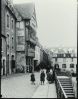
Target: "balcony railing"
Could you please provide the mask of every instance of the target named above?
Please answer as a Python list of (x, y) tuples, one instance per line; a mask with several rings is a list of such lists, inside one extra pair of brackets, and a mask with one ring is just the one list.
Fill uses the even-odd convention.
[[(60, 72), (61, 73), (56, 73), (55, 71), (55, 82), (57, 95), (57, 98), (63, 98), (74, 97), (75, 98), (74, 94), (74, 90), (73, 89), (71, 77), (69, 77), (69, 74), (65, 73), (64, 74)], [(72, 89), (72, 93), (71, 91)], [(68, 75), (68, 76), (67, 77), (67, 75)], [(65, 78), (64, 79), (64, 77), (65, 77)]]
[(55, 82), (56, 86), (57, 98), (67, 98), (67, 96), (62, 87), (60, 83), (57, 78), (56, 76)]

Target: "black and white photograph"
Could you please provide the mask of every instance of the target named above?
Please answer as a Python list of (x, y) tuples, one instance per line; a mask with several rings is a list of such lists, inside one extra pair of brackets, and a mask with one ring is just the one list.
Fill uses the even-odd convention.
[(1, 51), (0, 56), (0, 64), (1, 90), (0, 97), (3, 98), (77, 98), (77, 32), (78, 22), (77, 18), (78, 10), (78, 0), (1, 0), (1, 26), (0, 47)]

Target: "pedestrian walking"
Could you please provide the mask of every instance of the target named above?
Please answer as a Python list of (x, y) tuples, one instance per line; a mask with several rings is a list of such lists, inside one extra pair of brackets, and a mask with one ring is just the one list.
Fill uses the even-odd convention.
[(53, 70), (53, 77), (52, 78), (54, 83), (55, 79), (55, 70)]
[(47, 81), (50, 82), (50, 77), (51, 79), (50, 75), (51, 77), (50, 72), (48, 72), (47, 75)]
[(50, 75), (50, 80), (52, 84), (54, 81), (53, 76), (53, 72), (51, 72)]
[(44, 84), (45, 79), (45, 75), (44, 71), (41, 71), (40, 78), (41, 84), (42, 86), (42, 82)]
[(32, 84), (35, 84), (35, 76), (33, 72), (31, 75), (31, 80)]

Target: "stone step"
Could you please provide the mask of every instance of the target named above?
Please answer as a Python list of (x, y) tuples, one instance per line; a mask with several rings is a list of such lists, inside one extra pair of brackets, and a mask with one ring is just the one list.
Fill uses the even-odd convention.
[(72, 86), (72, 84), (60, 84), (63, 86)]
[(73, 90), (73, 88), (62, 88), (65, 90)]
[(74, 93), (66, 93), (66, 95), (74, 95)]
[(63, 90), (67, 93), (73, 93), (73, 90)]
[(69, 89), (65, 88), (67, 89), (63, 88), (65, 91), (73, 91), (73, 87), (72, 89)]
[(68, 85), (62, 84), (62, 86), (68, 87), (72, 87), (73, 89), (72, 85)]
[(61, 82), (72, 82), (69, 80), (58, 80)]
[(73, 90), (73, 87), (71, 86), (61, 86), (64, 88), (72, 88)]
[(71, 97), (75, 98), (75, 96), (73, 95), (67, 95), (68, 98), (73, 98)]
[(60, 80), (71, 80), (68, 78), (57, 78)]
[(70, 82), (59, 82), (62, 84), (73, 84)]

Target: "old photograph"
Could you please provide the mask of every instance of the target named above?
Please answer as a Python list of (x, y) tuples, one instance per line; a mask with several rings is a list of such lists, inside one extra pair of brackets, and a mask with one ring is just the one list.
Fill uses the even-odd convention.
[(1, 0), (1, 36), (0, 40), (1, 54), (0, 52), (1, 60), (0, 59), (1, 64), (0, 66), (1, 68), (1, 98), (77, 98), (77, 22), (77, 18), (78, 4), (77, 0)]

